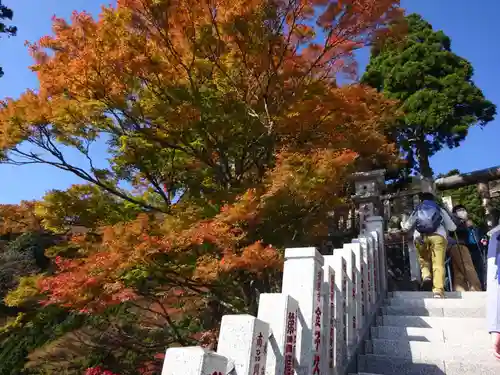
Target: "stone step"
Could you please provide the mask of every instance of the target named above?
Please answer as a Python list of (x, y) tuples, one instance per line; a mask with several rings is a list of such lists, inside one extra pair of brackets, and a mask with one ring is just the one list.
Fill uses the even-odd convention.
[(495, 360), (490, 360), (485, 363), (477, 362), (479, 363), (462, 362), (448, 361), (450, 362), (445, 361), (446, 370), (445, 374), (454, 375), (496, 375), (500, 374), (500, 362)]
[(448, 329), (420, 328), (412, 327), (404, 327), (382, 326), (380, 327), (372, 327), (371, 332), (372, 338), (376, 339), (397, 340), (428, 342), (437, 342), (468, 343), (482, 345), (489, 345), (491, 341), (489, 334), (486, 330), (470, 330), (464, 331), (455, 327)]
[(385, 306), (412, 306), (416, 307), (437, 308), (460, 308), (465, 307), (470, 308), (477, 307), (481, 307), (486, 305), (486, 298), (478, 297), (479, 298), (459, 299), (442, 299), (424, 298), (420, 299), (412, 298), (407, 299), (401, 298), (393, 298), (385, 300)]
[(390, 306), (382, 307), (381, 310), (383, 315), (395, 315), (418, 316), (439, 317), (443, 317), (486, 318), (486, 306), (474, 307), (446, 307), (442, 308), (438, 307), (433, 307), (405, 306), (402, 305), (398, 306)]
[(465, 362), (487, 362), (492, 356), (490, 350), (491, 344), (487, 343), (477, 344), (466, 343), (412, 342), (401, 340), (394, 340), (374, 339), (366, 343), (366, 349), (367, 353), (402, 358), (412, 359), (420, 362), (424, 362), (429, 359), (434, 360), (446, 360)]
[(467, 330), (473, 331), (486, 329), (486, 320), (482, 318), (476, 318), (440, 317), (392, 315), (383, 315), (377, 317), (377, 325), (380, 326), (407, 327), (430, 328), (434, 328), (452, 330), (450, 329), (461, 330), (464, 335)]
[(358, 372), (365, 373), (374, 373), (382, 375), (445, 375), (445, 368), (444, 361), (430, 361), (427, 363), (420, 363), (403, 358), (368, 354), (358, 356)]
[(488, 361), (479, 361), (476, 363), (456, 361), (448, 361), (428, 359), (424, 361), (370, 354), (358, 356), (358, 374), (364, 374), (366, 373), (384, 375), (496, 375), (500, 374), (500, 362), (495, 360), (492, 355)]
[[(393, 292), (389, 293), (389, 297), (391, 297), (394, 299), (420, 299), (433, 298), (433, 292), (417, 292), (399, 291), (397, 292)], [(444, 300), (449, 299), (486, 299), (486, 292), (445, 292), (445, 296)]]
[(379, 339), (396, 340), (400, 339), (402, 340), (431, 342), (435, 341), (440, 342), (444, 342), (444, 334), (443, 330), (428, 328), (404, 327), (382, 326), (378, 327), (371, 327), (371, 337), (375, 339)]

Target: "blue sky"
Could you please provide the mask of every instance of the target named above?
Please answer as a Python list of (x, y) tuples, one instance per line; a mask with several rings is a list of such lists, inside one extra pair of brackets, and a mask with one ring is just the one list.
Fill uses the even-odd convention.
[[(500, 75), (497, 68), (500, 57), (500, 49), (490, 42), (492, 36), (500, 34), (500, 24), (497, 17), (500, 12), (500, 0), (481, 0), (481, 6), (472, 6), (469, 0), (403, 0), (402, 5), (410, 12), (418, 12), (437, 29), (441, 29), (452, 38), (452, 51), (470, 60), (475, 70), (474, 80), (483, 91), (488, 99), (500, 106)], [(16, 38), (0, 39), (0, 47), (3, 52), (0, 56), (0, 63), (6, 74), (0, 81), (0, 98), (8, 96), (15, 98), (28, 88), (36, 88), (38, 84), (36, 77), (28, 68), (32, 61), (24, 44), (25, 41), (35, 41), (51, 32), (51, 19), (54, 14), (67, 19), (73, 10), (86, 10), (97, 15), (102, 4), (109, 4), (112, 0), (103, 1), (97, 0), (46, 0), (42, 2), (30, 0), (3, 0), (4, 4), (12, 8), (15, 13), (14, 23), (20, 29)], [(464, 172), (500, 165), (500, 115), (498, 119), (483, 129), (473, 128), (467, 139), (459, 149), (441, 151), (431, 159), (431, 164), (436, 174), (457, 168)], [(47, 166), (29, 166), (17, 167), (0, 165), (0, 173), (5, 183), (0, 184), (0, 203), (16, 203), (21, 200), (40, 199), (48, 189), (63, 189), (81, 181), (69, 173)], [(363, 52), (360, 56), (360, 68), (364, 67), (368, 60), (368, 54)]]

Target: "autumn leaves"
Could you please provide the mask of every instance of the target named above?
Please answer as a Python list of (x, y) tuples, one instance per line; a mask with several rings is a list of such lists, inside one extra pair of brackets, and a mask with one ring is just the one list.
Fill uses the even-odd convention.
[[(209, 1), (123, 0), (114, 8), (104, 8), (97, 21), (85, 13), (74, 14), (70, 22), (54, 19), (54, 34), (31, 45), (41, 89), (27, 92), (18, 99), (5, 101), (0, 112), (0, 143), (5, 161), (16, 164), (45, 163), (78, 176), (88, 184), (50, 195), (38, 205), (38, 215), (43, 215), (45, 228), (56, 232), (78, 224), (88, 229), (87, 234), (72, 239), (66, 246), (77, 246), (79, 255), (70, 260), (57, 257), (58, 272), (41, 280), (39, 289), (49, 303), (61, 304), (83, 311), (100, 311), (110, 305), (132, 300), (149, 300), (181, 289), (212, 306), (216, 317), (224, 310), (249, 311), (256, 308), (256, 290), (263, 292), (275, 289), (282, 262), (280, 250), (291, 244), (315, 244), (327, 233), (328, 213), (345, 198), (345, 179), (354, 168), (392, 162), (395, 149), (387, 142), (384, 131), (394, 117), (394, 104), (375, 91), (356, 84), (338, 86), (337, 74), (354, 72), (354, 50), (378, 40), (387, 30), (387, 25), (401, 15), (397, 0), (295, 0)], [(92, 148), (107, 145), (108, 161), (96, 160)], [(79, 154), (86, 167), (67, 158), (68, 149)]]

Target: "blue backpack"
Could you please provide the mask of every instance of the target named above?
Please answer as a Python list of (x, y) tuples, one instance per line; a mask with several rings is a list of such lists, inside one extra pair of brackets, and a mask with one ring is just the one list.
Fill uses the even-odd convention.
[(441, 224), (443, 220), (441, 212), (441, 209), (438, 204), (432, 201), (423, 201), (416, 209), (416, 225), (415, 229), (420, 233), (429, 235), (435, 233), (438, 228)]

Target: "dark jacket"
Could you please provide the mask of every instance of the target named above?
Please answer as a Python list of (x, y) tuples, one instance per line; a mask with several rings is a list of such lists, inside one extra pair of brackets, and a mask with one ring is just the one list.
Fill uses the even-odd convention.
[[(460, 219), (455, 216), (454, 221), (457, 226), (455, 233), (459, 243), (468, 247), (472, 251), (477, 250), (481, 236), (480, 232), (478, 228), (474, 226), (470, 227), (467, 226), (466, 222)], [(455, 238), (454, 234), (451, 238)]]

